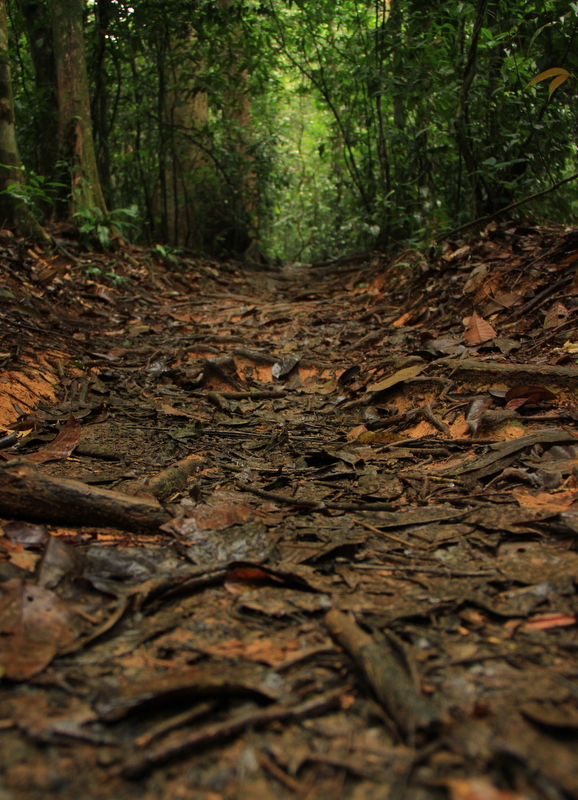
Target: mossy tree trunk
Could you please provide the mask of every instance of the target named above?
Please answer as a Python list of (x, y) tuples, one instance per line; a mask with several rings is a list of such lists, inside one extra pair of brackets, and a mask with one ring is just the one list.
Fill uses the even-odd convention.
[(89, 91), (86, 63), (83, 22), (84, 0), (49, 0), (52, 23), (56, 64), (58, 99), (58, 140), (60, 156), (69, 166), (71, 183), (71, 216), (81, 207), (97, 208), (106, 212), (106, 207), (98, 173), (92, 130)]

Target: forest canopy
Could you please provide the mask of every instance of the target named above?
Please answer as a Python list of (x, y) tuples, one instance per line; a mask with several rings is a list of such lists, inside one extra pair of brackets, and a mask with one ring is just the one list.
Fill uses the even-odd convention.
[[(0, 146), (0, 210), (4, 225), (33, 233), (36, 225), (75, 224), (90, 246), (109, 247), (113, 233), (147, 244), (156, 243), (167, 256), (179, 247), (221, 256), (257, 253), (285, 260), (316, 260), (364, 249), (428, 241), (471, 220), (496, 213), (573, 175), (576, 170), (576, 119), (578, 3), (501, 0), (450, 1), (428, 0), (143, 0), (0, 0), (1, 95)], [(521, 207), (531, 215), (570, 223), (577, 213), (574, 182)], [(560, 69), (556, 82), (531, 80), (551, 68)]]

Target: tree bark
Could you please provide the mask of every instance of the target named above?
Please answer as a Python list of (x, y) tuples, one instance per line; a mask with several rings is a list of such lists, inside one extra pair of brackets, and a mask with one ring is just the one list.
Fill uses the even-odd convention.
[(97, 208), (106, 212), (106, 207), (98, 173), (91, 123), (90, 102), (84, 41), (83, 20), (84, 0), (48, 0), (51, 14), (56, 64), (58, 99), (58, 141), (60, 157), (69, 164), (71, 180), (71, 217), (80, 207)]
[(18, 5), (24, 21), (27, 39), (34, 69), (34, 79), (37, 103), (33, 111), (33, 123), (35, 134), (35, 162), (32, 166), (37, 173), (51, 180), (57, 178), (58, 147), (56, 70), (51, 22), (48, 6), (39, 0), (19, 0)]
[(8, 40), (7, 21), (5, 0), (0, 0), (0, 226), (14, 229), (20, 234), (43, 240), (47, 238), (45, 233), (23, 199), (18, 198), (13, 192), (6, 192), (11, 187), (23, 187), (24, 183), (15, 130), (13, 98), (8, 48)]
[(37, 471), (24, 459), (15, 459), (0, 466), (0, 513), (16, 519), (37, 520), (48, 522), (58, 522), (70, 525), (108, 526), (122, 530), (159, 532), (160, 526), (171, 520), (171, 515), (157, 502), (151, 499), (130, 496), (117, 492), (87, 485), (75, 480), (54, 478)]
[[(223, 93), (223, 116), (228, 121), (229, 145), (231, 152), (237, 155), (237, 174), (234, 187), (235, 197), (234, 213), (230, 235), (230, 248), (235, 252), (258, 251), (259, 220), (258, 215), (258, 186), (254, 160), (250, 152), (252, 135), (252, 116), (248, 69), (242, 64), (245, 60), (243, 49), (244, 45), (243, 31), (237, 7), (229, 0), (217, 0), (217, 5), (225, 16), (229, 33), (224, 43), (223, 58), (228, 67)], [(253, 241), (258, 246), (247, 251)]]
[(478, 41), (486, 13), (488, 0), (478, 0), (475, 19), (468, 56), (460, 89), (454, 125), (459, 149), (467, 169), (472, 189), (473, 212), (474, 216), (478, 216), (483, 205), (483, 199), (478, 171), (478, 166), (474, 152), (472, 138), (469, 131), (467, 121), (467, 112), (469, 91), (476, 73)]

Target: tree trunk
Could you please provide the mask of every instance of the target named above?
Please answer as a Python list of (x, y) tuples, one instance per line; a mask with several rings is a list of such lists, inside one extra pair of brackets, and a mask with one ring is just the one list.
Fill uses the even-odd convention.
[(104, 196), (106, 200), (110, 201), (112, 195), (111, 174), (111, 164), (109, 142), (109, 136), (112, 124), (109, 109), (109, 86), (111, 82), (107, 70), (107, 46), (109, 42), (108, 33), (109, 24), (115, 13), (111, 0), (97, 0), (94, 7), (96, 26), (95, 34), (96, 42), (93, 69), (94, 93), (92, 99), (91, 113), (93, 125), (93, 135), (95, 147), (97, 165)]
[(35, 152), (36, 160), (32, 167), (36, 172), (49, 180), (57, 179), (58, 144), (56, 72), (52, 30), (49, 11), (46, 3), (38, 0), (19, 0), (18, 5), (24, 21), (28, 43), (33, 64), (36, 95), (36, 106), (33, 111), (33, 127), (35, 134)]
[(234, 6), (231, 0), (216, 0), (227, 20), (228, 36), (225, 40), (223, 58), (228, 67), (223, 90), (223, 117), (228, 121), (229, 145), (232, 153), (236, 155), (237, 168), (232, 226), (229, 236), (231, 240), (230, 249), (236, 252), (251, 252), (247, 250), (254, 241), (256, 246), (250, 248), (258, 253), (258, 188), (254, 160), (250, 152), (252, 119), (248, 69), (242, 65), (245, 59), (243, 51), (244, 41), (238, 6)]
[(8, 40), (7, 21), (5, 0), (0, 0), (0, 226), (14, 229), (22, 235), (45, 240), (47, 236), (26, 204), (23, 196), (19, 197), (10, 187), (18, 189), (24, 186), (23, 176), (16, 138), (14, 119), (14, 109), (8, 49)]
[(60, 157), (69, 164), (71, 180), (71, 216), (81, 208), (96, 208), (107, 211), (98, 174), (92, 130), (89, 91), (84, 43), (83, 20), (84, 0), (49, 0), (53, 31), (58, 93), (58, 141)]
[[(209, 120), (208, 95), (195, 89), (195, 77), (186, 53), (182, 51), (182, 43), (171, 40), (163, 108), (163, 119), (167, 138), (164, 165), (164, 212), (166, 216), (166, 233), (168, 243), (176, 247), (203, 248), (207, 224), (208, 196), (212, 188), (206, 184), (214, 183), (215, 171), (210, 158), (202, 146)], [(190, 36), (191, 48), (194, 42), (194, 32)]]
[(478, 41), (485, 17), (488, 0), (477, 0), (476, 14), (468, 56), (460, 89), (455, 120), (454, 124), (458, 146), (468, 172), (472, 189), (473, 216), (478, 217), (483, 207), (483, 199), (478, 166), (474, 152), (472, 138), (470, 134), (467, 120), (468, 102), (468, 93), (476, 73)]

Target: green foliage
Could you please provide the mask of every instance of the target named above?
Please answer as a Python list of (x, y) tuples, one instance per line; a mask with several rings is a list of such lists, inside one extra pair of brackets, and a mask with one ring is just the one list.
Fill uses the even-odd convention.
[[(113, 236), (131, 233), (159, 245), (151, 251), (168, 264), (180, 247), (226, 255), (242, 253), (254, 239), (274, 257), (313, 261), (361, 249), (427, 242), (439, 232), (497, 210), (576, 171), (576, 113), (569, 78), (578, 68), (575, 40), (578, 4), (554, 0), (505, 0), (484, 5), (472, 0), (233, 0), (225, 4), (207, 0), (142, 0), (132, 5), (121, 0), (113, 4), (88, 4), (86, 32), (96, 149), (108, 207), (119, 209), (106, 214), (87, 207), (76, 216), (87, 245), (110, 249)], [(42, 119), (51, 120), (51, 93), (36, 84), (20, 3), (12, 3), (16, 116), (23, 160), (39, 172), (37, 155)], [(532, 209), (565, 220), (573, 219), (575, 205), (571, 186)], [(46, 183), (27, 190), (44, 209), (54, 180), (46, 171)], [(135, 204), (143, 211), (138, 230), (135, 216), (125, 212)], [(539, 83), (550, 79), (548, 98)], [(560, 102), (548, 102), (555, 89)]]
[(156, 244), (150, 251), (152, 255), (156, 256), (166, 267), (176, 267), (179, 262), (179, 249), (170, 247), (169, 245)]
[(86, 275), (89, 277), (95, 277), (102, 280), (104, 277), (115, 287), (121, 287), (129, 282), (129, 280), (126, 276), (118, 275), (114, 270), (106, 269), (96, 266), (92, 266), (86, 269)]
[[(307, 94), (318, 109), (331, 116), (323, 143), (323, 160), (331, 165), (325, 184), (333, 198), (325, 213), (326, 228), (335, 232), (335, 249), (389, 244), (408, 239), (427, 241), (438, 229), (455, 226), (471, 218), (493, 212), (573, 171), (576, 154), (573, 139), (574, 114), (562, 106), (546, 108), (538, 99), (530, 103), (522, 89), (546, 51), (569, 48), (577, 13), (554, 3), (524, 3), (492, 4), (479, 20), (475, 2), (430, 3), (426, 14), (422, 3), (354, 3), (343, 0), (326, 4), (303, 0), (297, 5), (271, 4), (274, 22), (272, 33), (286, 60), (288, 74), (298, 68), (303, 80), (300, 91)], [(314, 148), (301, 164), (313, 168)]]
[(134, 222), (138, 217), (138, 207), (134, 205), (127, 208), (121, 208), (108, 212), (104, 212), (98, 207), (81, 207), (74, 215), (77, 221), (84, 246), (88, 249), (93, 249), (96, 244), (105, 252), (111, 249), (114, 235), (127, 239), (131, 231), (138, 231), (138, 225)]
[(0, 193), (11, 197), (34, 214), (41, 221), (45, 214), (45, 209), (51, 207), (58, 195), (66, 186), (60, 182), (47, 180), (44, 176), (39, 175), (32, 171), (26, 171), (23, 166), (19, 168), (23, 171), (23, 181), (13, 183)]

